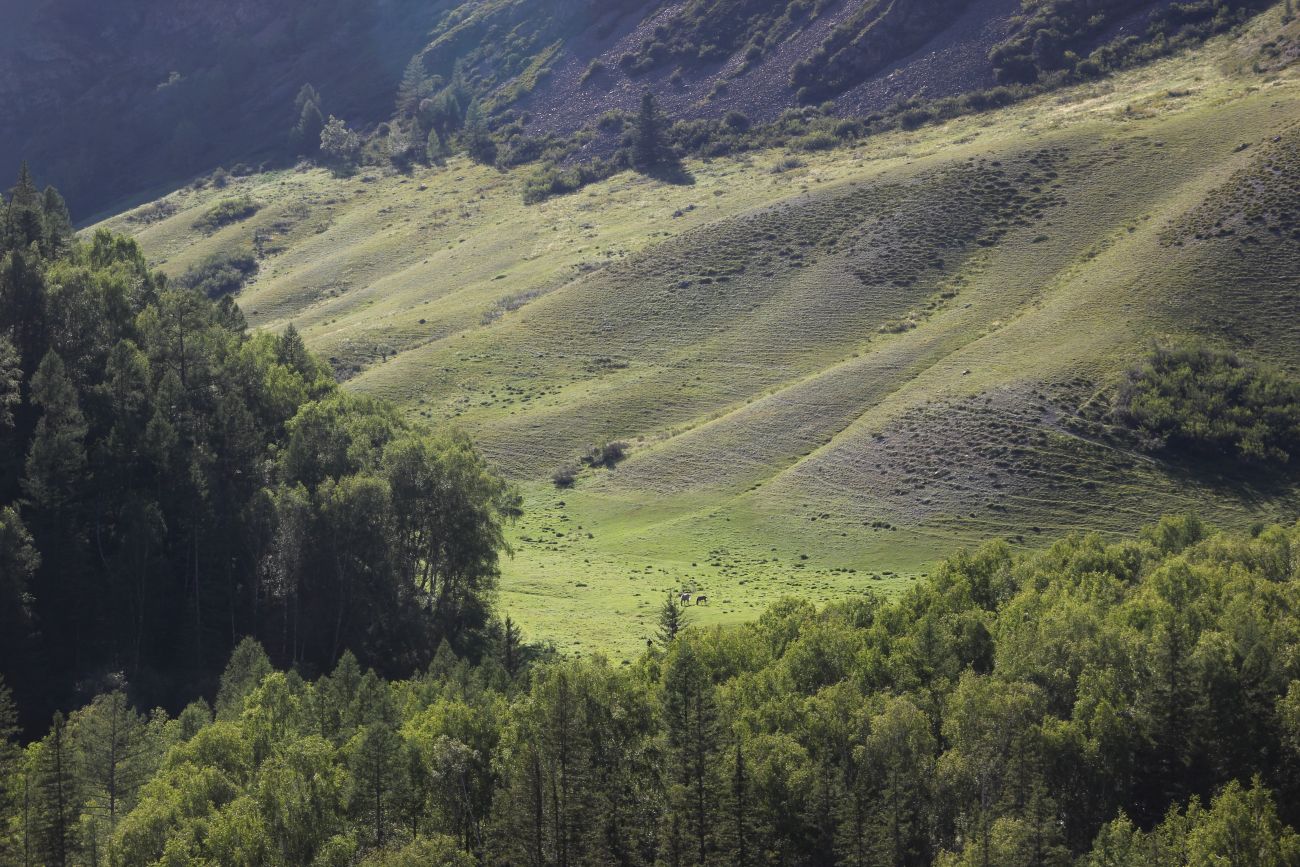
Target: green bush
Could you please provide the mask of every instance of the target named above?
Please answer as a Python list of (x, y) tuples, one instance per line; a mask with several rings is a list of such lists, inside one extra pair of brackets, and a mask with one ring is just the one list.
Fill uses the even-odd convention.
[(1129, 374), (1116, 399), (1117, 418), (1163, 447), (1262, 462), (1287, 463), (1300, 449), (1300, 380), (1267, 366), (1253, 364), (1233, 355), (1194, 342), (1177, 346), (1158, 348)]
[(252, 252), (246, 251), (219, 253), (211, 255), (198, 264), (190, 267), (178, 281), (184, 286), (198, 291), (213, 299), (237, 293), (258, 270), (258, 263)]
[(236, 198), (221, 200), (207, 210), (195, 221), (194, 226), (207, 231), (214, 231), (227, 225), (247, 219), (253, 215), (260, 209), (260, 205), (247, 196), (242, 196)]

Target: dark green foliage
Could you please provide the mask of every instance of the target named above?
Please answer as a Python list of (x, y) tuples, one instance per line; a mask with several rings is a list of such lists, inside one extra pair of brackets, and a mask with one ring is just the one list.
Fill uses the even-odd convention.
[(613, 469), (619, 463), (626, 458), (627, 450), (626, 443), (616, 441), (597, 446), (593, 446), (587, 455), (583, 456), (582, 461), (585, 465), (595, 468)]
[(195, 290), (213, 299), (238, 293), (258, 269), (258, 261), (251, 251), (239, 251), (227, 253), (215, 253), (198, 264), (188, 268), (178, 281), (181, 285)]
[(895, 60), (915, 50), (964, 8), (966, 0), (895, 0), (895, 2), (863, 2), (839, 24), (812, 54), (791, 67), (790, 85), (797, 90), (799, 103), (810, 104), (840, 93), (862, 82)]
[(665, 122), (657, 108), (653, 94), (648, 90), (643, 93), (634, 131), (632, 154), (634, 164), (639, 170), (649, 171), (663, 164), (669, 157), (666, 148), (664, 136)]
[[(300, 92), (299, 99), (300, 106), (296, 123), (291, 129), (290, 142), (293, 155), (314, 155), (320, 150), (321, 136), (325, 124), (324, 115), (319, 102), (319, 97), (312, 89), (306, 97)], [(311, 85), (304, 85), (305, 92)]]
[(1117, 396), (1115, 412), (1121, 421), (1150, 438), (1154, 443), (1172, 449), (1260, 462), (1287, 463), (1300, 449), (1300, 381), (1282, 371), (1245, 361), (1238, 356), (1195, 343), (1159, 347), (1131, 373)]
[(260, 209), (260, 205), (247, 196), (242, 196), (234, 198), (223, 199), (206, 210), (194, 223), (195, 227), (211, 232), (230, 224), (244, 220), (254, 215)]
[[(442, 640), (475, 657), (489, 649), (488, 608), (504, 541), (502, 524), (517, 513), (517, 500), (461, 434), (435, 434), (402, 420), (385, 404), (345, 396), (291, 325), (282, 335), (249, 335), (236, 305), (205, 297), (233, 271), (242, 276), (254, 264), (248, 256), (206, 262), (174, 286), (150, 271), (136, 243), (100, 230), (85, 243), (62, 238), (52, 259), (40, 254), (49, 222), (24, 227), (38, 234), (25, 249), (0, 256), (0, 443), (0, 671), (19, 697), (28, 723), (66, 701), (75, 684), (121, 669), (149, 702), (184, 703), (198, 687), (209, 690), (232, 647), (246, 634), (259, 639), (275, 661), (315, 673), (332, 667), (345, 647), (391, 674), (426, 665)], [(243, 686), (218, 701), (223, 718), (240, 702)]]
[(475, 101), (471, 103), (464, 119), (464, 127), (461, 135), (466, 151), (474, 161), (487, 165), (495, 164), (497, 157), (497, 146), (489, 131), (479, 102)]
[(751, 63), (761, 59), (763, 46), (777, 43), (805, 26), (830, 4), (821, 0), (688, 0), (678, 13), (659, 26), (634, 49), (620, 59), (620, 67), (629, 74), (636, 75), (646, 72), (674, 59), (711, 62), (723, 60), (746, 45), (753, 56), (746, 55)]
[(398, 88), (396, 103), (396, 112), (399, 117), (412, 117), (417, 113), (423, 100), (432, 94), (434, 83), (425, 70), (422, 55), (416, 55), (408, 63)]
[(1126, 35), (1096, 47), (1098, 37), (1132, 12), (1131, 5), (1123, 0), (1036, 0), (1026, 3), (1026, 14), (1016, 33), (993, 49), (990, 55), (999, 82), (1029, 84), (1057, 75), (1087, 78), (1166, 53), (1178, 47), (1228, 29), (1269, 4), (1260, 0), (1195, 0), (1185, 3), (1176, 3), (1157, 11), (1142, 37)]
[(67, 723), (63, 715), (56, 712), (49, 733), (35, 748), (29, 759), (29, 796), (34, 802), (31, 806), (31, 848), (38, 862), (61, 867), (75, 862), (80, 852), (77, 826), (82, 806), (82, 794), (75, 768), (74, 750)]
[(676, 595), (670, 591), (659, 611), (658, 636), (661, 644), (667, 646), (672, 642), (686, 625), (687, 619), (685, 612)]

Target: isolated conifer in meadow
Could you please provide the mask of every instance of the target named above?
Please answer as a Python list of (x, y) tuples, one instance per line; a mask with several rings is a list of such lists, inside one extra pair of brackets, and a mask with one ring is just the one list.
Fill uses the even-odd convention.
[(641, 169), (650, 169), (662, 163), (664, 154), (663, 131), (663, 121), (658, 112), (653, 94), (648, 90), (643, 93), (637, 120), (633, 145), (633, 157), (635, 165)]
[(673, 592), (669, 592), (659, 614), (659, 623), (658, 636), (661, 643), (666, 646), (671, 643), (685, 626), (686, 615)]

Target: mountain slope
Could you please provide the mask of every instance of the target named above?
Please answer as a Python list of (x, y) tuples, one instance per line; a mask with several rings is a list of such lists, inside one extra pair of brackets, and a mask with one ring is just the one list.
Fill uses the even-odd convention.
[[(144, 4), (124, 8), (80, 0), (43, 0), (10, 9), (0, 41), (0, 162), (31, 161), (36, 176), (61, 188), (79, 219), (149, 197), (225, 165), (289, 165), (297, 152), (288, 131), (299, 119), (293, 96), (308, 81), (322, 97), (321, 109), (370, 134), (420, 103), (419, 96), (453, 97), (462, 113), (478, 98), (511, 157), (534, 159), (555, 145), (570, 163), (613, 152), (620, 136), (600, 128), (596, 120), (609, 111), (630, 111), (648, 87), (673, 119), (721, 118), (738, 111), (753, 123), (772, 123), (793, 107), (830, 102), (840, 115), (868, 116), (903, 105), (965, 94), (970, 108), (1006, 100), (1012, 92), (982, 93), (993, 85), (1050, 86), (1142, 61), (1245, 21), (1268, 0), (1140, 0), (674, 0), (357, 0)], [(399, 84), (413, 59), (414, 102), (394, 115)]]
[[(953, 547), (997, 535), (1031, 546), (1040, 534), (1075, 528), (1113, 533), (1163, 512), (1192, 508), (1226, 525), (1297, 514), (1295, 483), (1234, 467), (1196, 465), (1134, 450), (1073, 421), (1077, 406), (1105, 396), (1154, 341), (1193, 333), (1240, 347), (1259, 359), (1299, 371), (1300, 226), (1294, 206), (1300, 173), (1300, 84), (1291, 65), (1298, 28), (1274, 9), (1236, 38), (1219, 38), (1200, 51), (991, 113), (869, 139), (853, 148), (797, 157), (773, 151), (688, 165), (695, 183), (672, 187), (626, 174), (530, 208), (519, 201), (524, 172), (501, 172), (454, 159), (443, 169), (337, 179), (318, 169), (237, 179), (227, 190), (185, 190), (109, 224), (136, 233), (150, 255), (175, 276), (213, 253), (253, 247), (261, 268), (238, 300), (253, 324), (276, 329), (292, 321), (359, 391), (393, 397), (413, 413), (462, 425), (525, 490), (529, 502), (503, 588), (504, 605), (536, 634), (584, 647), (628, 649), (647, 638), (662, 591), (692, 585), (713, 599), (703, 622), (744, 618), (784, 591), (815, 599), (900, 587)], [(612, 470), (584, 469), (571, 490), (556, 489), (550, 477), (597, 443), (626, 441), (629, 457)], [(247, 195), (261, 206), (254, 216), (209, 233), (193, 224), (217, 200)]]

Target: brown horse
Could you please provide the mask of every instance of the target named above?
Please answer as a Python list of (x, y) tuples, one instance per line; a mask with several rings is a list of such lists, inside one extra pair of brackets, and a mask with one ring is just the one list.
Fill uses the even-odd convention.
[(695, 602), (696, 605), (705, 604), (708, 602), (708, 597), (702, 594), (697, 596)]

